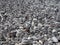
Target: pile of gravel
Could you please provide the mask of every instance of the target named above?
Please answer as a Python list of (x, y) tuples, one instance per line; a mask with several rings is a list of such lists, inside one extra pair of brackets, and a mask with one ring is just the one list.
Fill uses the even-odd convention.
[(0, 45), (60, 45), (60, 0), (0, 0)]

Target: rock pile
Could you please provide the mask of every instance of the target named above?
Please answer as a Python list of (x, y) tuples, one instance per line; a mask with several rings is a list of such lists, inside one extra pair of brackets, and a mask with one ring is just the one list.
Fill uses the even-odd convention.
[(60, 43), (60, 1), (58, 0), (0, 0), (0, 45), (59, 45)]

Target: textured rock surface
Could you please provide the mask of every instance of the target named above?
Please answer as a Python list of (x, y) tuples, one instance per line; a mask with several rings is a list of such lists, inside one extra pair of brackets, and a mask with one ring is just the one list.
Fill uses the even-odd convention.
[(0, 0), (0, 45), (59, 45), (60, 43), (60, 0)]

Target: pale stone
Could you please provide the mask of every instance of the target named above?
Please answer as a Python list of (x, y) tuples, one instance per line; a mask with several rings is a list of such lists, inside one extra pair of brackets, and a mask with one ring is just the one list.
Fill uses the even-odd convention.
[(20, 43), (15, 43), (15, 45), (23, 45)]
[(38, 26), (34, 26), (34, 29), (38, 28), (36, 27)]
[(47, 36), (45, 33), (44, 36)]
[(52, 32), (56, 32), (55, 28), (54, 30), (53, 28)]
[(44, 44), (43, 43), (40, 39), (39, 42), (40, 44)]
[(58, 42), (58, 39), (56, 37), (52, 37), (52, 41), (54, 42)]
[(28, 39), (31, 39), (31, 37), (28, 37)]
[(34, 26), (34, 22), (32, 22), (32, 26)]

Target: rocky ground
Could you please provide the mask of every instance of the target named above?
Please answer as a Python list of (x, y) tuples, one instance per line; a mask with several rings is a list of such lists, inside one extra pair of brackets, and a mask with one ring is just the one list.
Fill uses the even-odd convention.
[(0, 45), (60, 45), (60, 0), (0, 0)]

